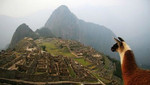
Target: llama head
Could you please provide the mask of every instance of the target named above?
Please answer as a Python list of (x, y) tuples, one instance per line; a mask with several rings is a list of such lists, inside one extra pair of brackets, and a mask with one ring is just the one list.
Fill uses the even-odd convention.
[(130, 50), (130, 48), (126, 43), (121, 37), (118, 37), (118, 39), (114, 38), (115, 42), (116, 42), (111, 48), (112, 52), (119, 52), (117, 53), (121, 54), (127, 51), (128, 50)]

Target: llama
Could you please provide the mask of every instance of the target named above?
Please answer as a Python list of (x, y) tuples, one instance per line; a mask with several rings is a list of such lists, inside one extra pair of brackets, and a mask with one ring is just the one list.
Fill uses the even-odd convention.
[(148, 70), (144, 70), (139, 68), (136, 63), (133, 52), (131, 49), (122, 38), (118, 37), (118, 39), (114, 38), (114, 39), (116, 42), (117, 43), (113, 45), (111, 49), (113, 53), (114, 52), (118, 52), (120, 56), (121, 64), (122, 75), (124, 83), (124, 85), (150, 85), (150, 71)]

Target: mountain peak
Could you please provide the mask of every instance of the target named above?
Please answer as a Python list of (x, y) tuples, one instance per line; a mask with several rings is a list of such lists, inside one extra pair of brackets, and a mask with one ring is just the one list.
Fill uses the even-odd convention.
[(23, 23), (19, 26), (29, 26), (25, 23)]
[[(62, 5), (55, 10), (47, 21), (45, 25), (45, 27), (50, 29), (53, 34), (57, 37), (62, 37), (60, 38), (75, 40), (84, 43), (86, 45), (92, 46), (94, 48), (108, 55), (115, 56), (109, 49), (110, 47), (114, 42), (111, 38), (113, 36), (115, 36), (115, 34), (110, 30), (103, 26), (91, 23), (86, 22), (77, 18), (68, 8), (67, 6), (63, 5)], [(107, 44), (106, 42), (107, 40)]]
[(14, 34), (13, 35), (9, 48), (14, 48), (17, 43), (21, 40), (25, 38), (23, 37), (29, 37), (35, 39), (39, 37), (29, 28), (29, 26), (24, 23), (20, 25), (19, 25)]
[(24, 22), (23, 24), (19, 25), (16, 31), (21, 30), (31, 30), (28, 25), (27, 26)]
[(69, 23), (73, 23), (71, 22), (75, 23), (77, 19), (77, 17), (71, 12), (67, 6), (63, 5), (60, 6), (56, 9), (54, 11), (46, 23), (45, 26), (46, 27), (48, 28), (51, 27), (50, 29), (53, 28), (54, 23), (61, 23), (59, 22), (64, 21), (63, 24), (65, 25)]
[(67, 10), (65, 9), (69, 10), (69, 9), (66, 5), (62, 5), (57, 8), (58, 9), (64, 9)]
[(69, 9), (66, 5), (62, 5), (60, 6), (53, 12), (57, 13), (61, 13), (62, 14), (67, 13), (71, 13)]
[(19, 26), (21, 26), (22, 25), (23, 27), (23, 25), (26, 26), (27, 26), (26, 23), (23, 23)]

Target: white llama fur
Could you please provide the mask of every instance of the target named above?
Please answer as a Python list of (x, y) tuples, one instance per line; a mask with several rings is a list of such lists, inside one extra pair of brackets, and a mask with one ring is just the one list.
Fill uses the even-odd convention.
[(131, 50), (131, 48), (126, 44), (127, 43), (123, 41), (122, 43), (124, 48), (122, 49), (120, 49), (119, 47), (118, 52), (120, 56), (121, 64), (123, 63), (124, 55), (127, 50)]

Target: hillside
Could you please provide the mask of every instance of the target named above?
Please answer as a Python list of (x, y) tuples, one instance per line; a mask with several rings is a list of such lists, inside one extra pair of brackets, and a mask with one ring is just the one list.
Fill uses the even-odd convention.
[[(11, 50), (1, 51), (0, 54), (0, 62), (1, 60), (0, 67), (0, 81), (3, 77), (8, 80), (6, 81), (19, 82), (18, 79), (23, 81), (27, 81), (26, 83), (30, 83), (28, 81), (32, 82), (36, 83), (37, 82), (46, 83), (48, 80), (48, 83), (54, 82), (56, 83), (59, 81), (70, 81), (70, 83), (80, 83), (84, 82), (84, 84), (106, 84), (110, 83), (116, 85), (116, 84), (120, 84), (121, 81), (119, 77), (118, 77), (113, 74), (116, 68), (114, 63), (111, 62), (106, 56), (101, 53), (98, 52), (92, 48), (84, 45), (76, 41), (60, 39), (56, 38), (40, 38), (36, 40), (34, 40), (30, 38), (25, 37), (23, 40), (19, 41), (17, 45), (15, 46), (15, 50)], [(15, 80), (10, 80), (13, 79)]]
[(13, 35), (11, 42), (9, 46), (9, 48), (14, 48), (15, 46), (18, 42), (26, 37), (30, 37), (34, 39), (38, 38), (38, 36), (29, 28), (30, 27), (25, 24), (21, 24), (16, 30), (14, 34)]
[(115, 36), (115, 34), (109, 29), (103, 26), (96, 24), (88, 22), (86, 22), (77, 18), (69, 9), (69, 8), (63, 5), (62, 5), (55, 10), (47, 21), (45, 25), (46, 28), (49, 28), (56, 37), (62, 37), (63, 39), (67, 39), (74, 40), (78, 41), (86, 45), (92, 46), (94, 48), (99, 51), (105, 53), (103, 54), (111, 55), (109, 56), (114, 57), (114, 55), (110, 50), (110, 48), (114, 41), (113, 42), (112, 36)]
[(48, 37), (50, 38), (55, 37), (51, 31), (50, 29), (43, 27), (41, 28), (36, 30), (35, 33), (41, 37), (49, 38)]

